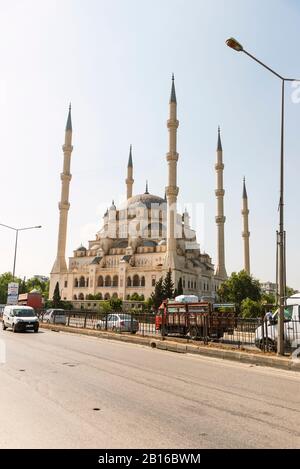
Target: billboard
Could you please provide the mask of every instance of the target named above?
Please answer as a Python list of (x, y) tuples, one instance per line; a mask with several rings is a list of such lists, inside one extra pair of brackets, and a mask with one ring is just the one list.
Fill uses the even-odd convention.
[(10, 305), (18, 304), (18, 298), (19, 284), (15, 282), (12, 282), (8, 284), (8, 285), (7, 304)]

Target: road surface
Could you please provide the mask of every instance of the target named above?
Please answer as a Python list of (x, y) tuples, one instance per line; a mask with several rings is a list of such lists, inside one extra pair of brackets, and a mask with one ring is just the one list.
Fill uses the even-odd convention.
[(0, 338), (6, 345), (6, 364), (0, 364), (0, 448), (242, 448), (300, 448), (300, 373), (260, 367), (189, 355), (178, 354), (131, 344), (72, 334), (42, 330), (38, 333), (13, 334), (10, 330), (0, 331)]

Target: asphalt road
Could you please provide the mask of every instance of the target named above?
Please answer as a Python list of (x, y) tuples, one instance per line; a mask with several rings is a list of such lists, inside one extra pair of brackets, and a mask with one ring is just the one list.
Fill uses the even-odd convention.
[(37, 334), (29, 333), (17, 334), (1, 330), (0, 339), (6, 343), (6, 364), (0, 364), (0, 448), (233, 448), (300, 448), (300, 373), (272, 369), (156, 350), (136, 345), (65, 333), (42, 330)]

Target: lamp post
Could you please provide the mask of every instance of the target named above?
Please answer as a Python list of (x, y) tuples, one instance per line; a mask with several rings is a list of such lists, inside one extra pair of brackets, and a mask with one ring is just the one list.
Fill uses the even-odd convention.
[(12, 230), (15, 231), (16, 234), (15, 239), (14, 260), (13, 265), (13, 281), (15, 277), (16, 256), (17, 254), (18, 236), (19, 232), (22, 231), (41, 228), (41, 226), (36, 226), (20, 228), (16, 228), (0, 223), (0, 226), (2, 226)]
[(280, 355), (284, 355), (284, 313), (286, 289), (285, 243), (284, 218), (284, 121), (285, 99), (285, 82), (300, 81), (295, 79), (283, 77), (258, 59), (245, 50), (243, 46), (234, 38), (229, 38), (226, 42), (227, 46), (238, 52), (242, 52), (266, 69), (279, 79), (281, 80), (281, 141), (280, 164), (280, 188), (279, 211), (279, 222), (278, 243), (279, 247), (278, 264), (278, 282), (279, 304), (278, 327), (277, 352)]

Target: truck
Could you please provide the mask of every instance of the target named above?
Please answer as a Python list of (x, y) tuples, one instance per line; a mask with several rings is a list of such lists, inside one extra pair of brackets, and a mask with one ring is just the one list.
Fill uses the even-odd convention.
[(20, 294), (19, 293), (18, 300), (18, 304), (21, 305), (25, 306), (29, 306), (35, 309), (35, 310), (39, 310), (42, 309), (43, 305), (43, 299), (42, 295), (39, 291), (35, 289), (28, 293)]
[(161, 331), (162, 335), (177, 335), (194, 339), (198, 339), (203, 338), (208, 340), (219, 339), (223, 337), (224, 333), (232, 334), (234, 330), (236, 321), (235, 316), (235, 305), (231, 304), (213, 304), (209, 302), (182, 302), (166, 300), (161, 305), (155, 319), (155, 326), (157, 331)]
[[(286, 305), (284, 309), (284, 341), (287, 347), (291, 349), (297, 349), (300, 345), (300, 294), (298, 293), (286, 299)], [(257, 348), (273, 351), (277, 351), (278, 329), (278, 308), (273, 315), (268, 315), (259, 327), (255, 331), (255, 344)]]

